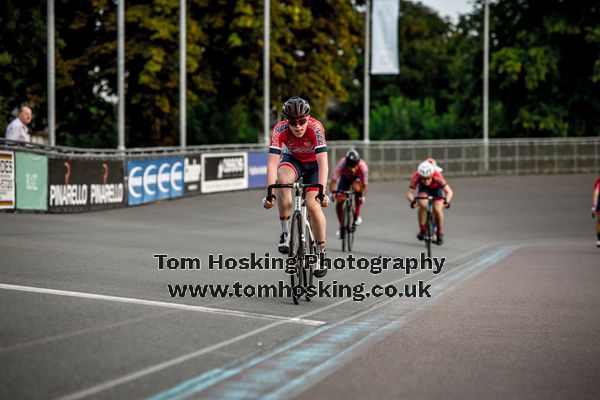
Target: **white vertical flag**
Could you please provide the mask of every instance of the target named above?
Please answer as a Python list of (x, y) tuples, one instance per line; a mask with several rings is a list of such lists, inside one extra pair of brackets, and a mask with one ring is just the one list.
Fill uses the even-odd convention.
[(398, 29), (399, 7), (399, 0), (373, 0), (372, 21), (372, 31), (371, 74), (399, 74), (398, 47)]

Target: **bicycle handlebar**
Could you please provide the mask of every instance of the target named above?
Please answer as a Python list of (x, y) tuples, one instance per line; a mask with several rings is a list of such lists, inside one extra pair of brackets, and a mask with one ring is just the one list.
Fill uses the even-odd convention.
[(317, 183), (313, 184), (297, 184), (294, 183), (290, 184), (273, 184), (268, 186), (267, 195), (267, 200), (271, 201), (277, 197), (273, 193), (273, 189), (280, 188), (294, 188), (294, 185), (298, 185), (302, 190), (302, 197), (305, 198), (306, 192), (308, 188), (318, 188), (319, 192), (318, 197), (323, 197), (323, 185)]
[(362, 193), (359, 191), (360, 192), (356, 192), (352, 190), (345, 190), (347, 191), (339, 190), (335, 190), (330, 193), (335, 194), (339, 193), (342, 194), (349, 195), (357, 193)]
[(446, 198), (442, 197), (426, 196), (417, 196), (419, 197), (415, 197), (414, 196), (413, 201), (424, 199), (422, 200), (430, 200), (443, 199), (446, 204)]
[(444, 200), (444, 204), (449, 206), (450, 203), (448, 203), (445, 197), (424, 196), (417, 196), (419, 197), (414, 197), (412, 202), (410, 203), (411, 205), (411, 207), (418, 202), (416, 201), (419, 200), (427, 200), (430, 202), (434, 201), (432, 200), (442, 199)]

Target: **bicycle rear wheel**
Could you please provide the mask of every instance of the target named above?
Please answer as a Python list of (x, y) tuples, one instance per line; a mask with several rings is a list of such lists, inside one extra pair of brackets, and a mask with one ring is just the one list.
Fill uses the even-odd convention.
[(295, 258), (295, 264), (296, 269), (294, 273), (290, 274), (291, 287), (292, 293), (292, 298), (295, 304), (299, 304), (300, 297), (294, 288), (297, 286), (303, 286), (304, 283), (303, 278), (305, 276), (304, 267), (304, 250), (301, 238), (302, 236), (301, 231), (302, 227), (301, 222), (301, 216), (299, 213), (295, 213), (292, 218), (290, 233), (290, 244), (289, 257)]

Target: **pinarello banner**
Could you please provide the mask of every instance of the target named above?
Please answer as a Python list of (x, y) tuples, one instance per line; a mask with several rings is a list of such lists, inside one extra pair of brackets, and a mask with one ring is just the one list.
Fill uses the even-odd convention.
[(174, 198), (183, 196), (184, 192), (184, 159), (180, 157), (142, 160), (132, 160), (127, 162), (128, 190), (128, 205), (138, 205), (166, 199)]
[(125, 205), (124, 174), (124, 165), (122, 161), (70, 159), (64, 158), (49, 158), (48, 163), (48, 211), (53, 212), (72, 212), (96, 210), (121, 207)]

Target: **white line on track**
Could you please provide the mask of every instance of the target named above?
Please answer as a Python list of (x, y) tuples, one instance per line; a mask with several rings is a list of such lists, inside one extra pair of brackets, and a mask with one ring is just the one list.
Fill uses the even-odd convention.
[[(113, 380), (108, 381), (59, 398), (58, 400), (75, 400), (82, 399), (149, 375), (162, 370), (187, 361), (245, 339), (267, 330), (286, 323), (286, 321), (278, 321), (238, 336), (199, 350), (138, 371), (132, 373)], [(338, 306), (352, 300), (348, 298), (318, 309), (297, 316), (295, 319), (304, 320), (304, 318)], [(454, 259), (453, 262), (457, 260), (465, 258), (482, 250), (491, 245), (483, 245)], [(394, 284), (425, 272), (427, 272), (423, 270), (389, 283)], [(460, 268), (463, 264), (454, 267), (454, 269)], [(393, 301), (393, 298), (384, 302), (387, 303)]]
[(159, 307), (184, 310), (222, 315), (226, 315), (242, 317), (272, 320), (316, 326), (324, 324), (326, 322), (293, 317), (286, 317), (274, 315), (254, 313), (232, 310), (182, 304), (140, 299), (124, 297), (60, 290), (17, 285), (5, 284), (0, 283), (0, 289), (30, 292), (88, 299), (109, 301)]
[(121, 327), (159, 317), (182, 312), (181, 310), (167, 310), (156, 313), (147, 315), (140, 317), (94, 327), (70, 332), (63, 334), (53, 336), (45, 337), (41, 339), (14, 345), (8, 347), (0, 348), (0, 354), (24, 349), (39, 345), (46, 344), (79, 336), (90, 333)]

